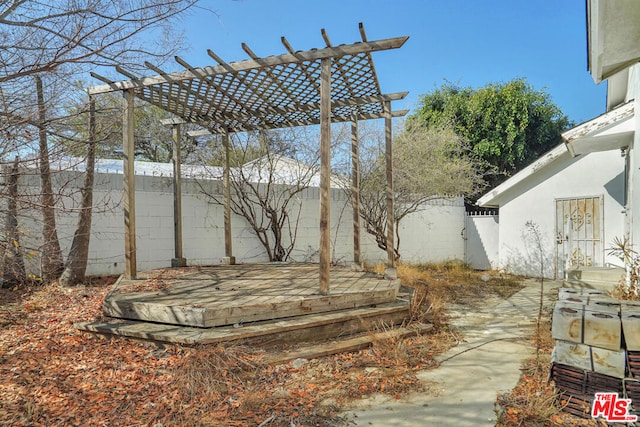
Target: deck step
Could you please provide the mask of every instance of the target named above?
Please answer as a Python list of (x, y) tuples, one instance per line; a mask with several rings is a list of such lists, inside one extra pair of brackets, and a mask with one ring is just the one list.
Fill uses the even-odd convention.
[(589, 289), (612, 290), (618, 284), (625, 274), (625, 269), (618, 267), (579, 267), (567, 271), (567, 278), (564, 282), (564, 287), (580, 289)]
[(103, 313), (108, 317), (204, 328), (245, 323), (340, 310), (394, 302), (399, 292), (400, 280), (391, 280), (372, 273), (352, 271), (346, 268), (331, 268), (331, 291), (329, 295), (320, 295), (317, 265), (297, 264), (251, 265), (217, 266), (197, 268), (189, 268), (172, 272), (151, 272), (134, 280), (121, 277), (110, 294), (103, 301)]
[(270, 354), (261, 364), (272, 365), (286, 363), (298, 359), (311, 359), (339, 353), (354, 351), (366, 348), (373, 343), (385, 340), (398, 339), (419, 335), (429, 331), (433, 328), (433, 324), (422, 324), (415, 327), (402, 327), (394, 329), (336, 341), (329, 343), (316, 344), (304, 347), (291, 351)]
[(215, 343), (246, 340), (259, 344), (275, 344), (297, 342), (319, 341), (336, 338), (370, 330), (382, 323), (388, 326), (402, 324), (409, 316), (409, 305), (407, 301), (399, 301), (367, 307), (362, 307), (317, 314), (311, 314), (267, 321), (262, 321), (240, 325), (203, 328), (163, 324), (121, 319), (115, 319), (105, 322), (82, 322), (75, 325), (79, 330), (103, 334), (109, 334), (141, 339), (190, 345)]

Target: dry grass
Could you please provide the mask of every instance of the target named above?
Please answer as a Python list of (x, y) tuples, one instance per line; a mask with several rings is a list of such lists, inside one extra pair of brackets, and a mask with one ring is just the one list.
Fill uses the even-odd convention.
[(419, 265), (403, 264), (398, 265), (398, 275), (404, 286), (412, 287), (414, 291), (411, 310), (412, 320), (428, 323), (433, 323), (436, 328), (446, 325), (446, 305), (453, 303), (473, 305), (481, 303), (485, 297), (494, 296), (506, 299), (522, 288), (521, 278), (496, 272), (476, 271), (464, 263), (456, 261), (450, 261), (445, 263), (435, 264), (423, 264)]
[[(436, 326), (435, 331), (440, 335), (443, 345), (454, 333), (447, 325), (447, 305), (452, 303), (473, 306), (482, 303), (488, 297), (508, 298), (522, 288), (522, 278), (505, 275), (495, 272), (476, 272), (459, 262), (451, 262), (435, 265), (399, 265), (398, 274), (403, 284), (414, 288), (412, 311), (412, 321), (432, 322)], [(532, 344), (540, 348), (540, 357), (530, 359), (523, 365), (521, 379), (514, 389), (498, 396), (497, 403), (499, 414), (497, 425), (501, 427), (524, 426), (563, 426), (567, 425), (598, 426), (598, 422), (593, 420), (584, 420), (562, 412), (553, 384), (548, 381), (551, 352), (555, 344), (551, 334), (550, 311), (544, 311), (539, 334), (531, 336)], [(402, 347), (396, 345), (385, 350), (384, 354), (397, 354)], [(405, 356), (395, 356), (400, 360), (406, 360)], [(454, 345), (449, 341), (449, 346)]]
[[(519, 280), (494, 273), (477, 273), (459, 262), (438, 265), (399, 265), (398, 273), (403, 285), (413, 288), (411, 323), (433, 323), (437, 326), (429, 333), (406, 338), (376, 339), (369, 349), (311, 360), (297, 367), (292, 363), (274, 366), (262, 366), (259, 361), (265, 354), (253, 349), (234, 347), (205, 347), (192, 350), (174, 370), (183, 401), (220, 411), (219, 402), (224, 401), (230, 418), (271, 426), (282, 425), (341, 425), (342, 420), (335, 415), (350, 401), (376, 393), (383, 393), (398, 397), (411, 391), (424, 389), (425, 385), (416, 378), (417, 371), (437, 366), (435, 357), (455, 345), (459, 339), (446, 324), (446, 304), (474, 301), (488, 295), (506, 297), (520, 289)], [(371, 333), (392, 330), (392, 325), (379, 324)], [(376, 266), (373, 270), (382, 274), (385, 266)]]
[(635, 301), (640, 300), (640, 288), (638, 285), (637, 281), (630, 283), (628, 290), (627, 288), (625, 279), (622, 279), (609, 293), (611, 297), (621, 300), (631, 300)]
[(517, 385), (511, 391), (498, 395), (497, 399), (498, 417), (496, 427), (510, 427), (521, 426), (534, 427), (589, 426), (593, 427), (603, 425), (596, 420), (582, 419), (561, 411), (563, 403), (559, 399), (552, 381), (549, 381), (549, 371), (551, 364), (551, 353), (555, 344), (551, 332), (549, 313), (546, 313), (541, 325), (539, 337), (534, 334), (531, 338), (533, 345), (540, 344), (540, 352), (539, 359), (531, 358), (524, 362), (521, 377)]

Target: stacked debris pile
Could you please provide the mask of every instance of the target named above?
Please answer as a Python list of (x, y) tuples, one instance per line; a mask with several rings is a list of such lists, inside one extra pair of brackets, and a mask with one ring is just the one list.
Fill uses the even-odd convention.
[(559, 299), (554, 308), (552, 322), (552, 333), (555, 343), (552, 359), (551, 374), (566, 412), (586, 418), (592, 417), (590, 410), (596, 393), (613, 392), (624, 398), (632, 399), (630, 414), (640, 415), (640, 302), (615, 300), (602, 291), (589, 289), (580, 290), (564, 288), (559, 290)]

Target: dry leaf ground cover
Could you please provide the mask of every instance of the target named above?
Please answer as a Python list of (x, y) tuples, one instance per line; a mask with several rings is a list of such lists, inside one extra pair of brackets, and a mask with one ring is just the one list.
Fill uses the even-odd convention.
[(549, 378), (551, 362), (551, 354), (555, 344), (551, 334), (551, 309), (547, 308), (544, 312), (539, 335), (532, 335), (531, 342), (533, 346), (539, 346), (540, 353), (538, 358), (532, 357), (523, 364), (521, 377), (517, 385), (511, 391), (498, 395), (497, 404), (501, 411), (497, 427), (514, 427), (518, 426), (537, 427), (552, 427), (573, 426), (592, 427), (609, 425), (602, 419), (590, 419), (588, 412), (590, 408), (586, 408), (585, 418), (581, 418), (562, 411), (562, 408), (567, 402), (558, 398), (553, 383)]
[[(510, 392), (499, 395), (497, 403), (501, 409), (501, 415), (496, 425), (500, 427), (514, 427), (518, 426), (535, 427), (554, 427), (571, 426), (592, 427), (609, 425), (602, 419), (590, 419), (587, 412), (585, 419), (563, 412), (562, 407), (568, 402), (558, 399), (552, 381), (549, 381), (549, 372), (551, 361), (551, 354), (554, 344), (551, 336), (550, 323), (546, 321), (540, 338), (541, 344), (541, 354), (539, 359), (531, 358), (524, 363), (520, 380), (516, 386)], [(535, 345), (538, 339), (534, 336), (531, 342)]]
[(400, 266), (399, 274), (404, 284), (415, 288), (412, 322), (432, 322), (435, 326), (430, 333), (409, 339), (375, 342), (369, 349), (306, 361), (299, 361), (273, 366), (264, 366), (261, 362), (269, 350), (237, 345), (199, 347), (165, 346), (119, 338), (108, 338), (78, 331), (72, 326), (76, 322), (100, 318), (102, 300), (111, 288), (114, 278), (104, 278), (81, 287), (65, 288), (55, 284), (30, 288), (0, 289), (0, 425), (13, 426), (220, 426), (332, 426), (345, 425), (346, 421), (335, 415), (346, 402), (381, 391), (396, 396), (424, 387), (416, 377), (416, 371), (436, 366), (434, 356), (454, 345), (458, 337), (447, 325), (445, 307), (448, 302), (497, 294), (506, 297), (519, 289), (517, 280), (492, 274), (474, 272), (457, 263), (435, 266)]

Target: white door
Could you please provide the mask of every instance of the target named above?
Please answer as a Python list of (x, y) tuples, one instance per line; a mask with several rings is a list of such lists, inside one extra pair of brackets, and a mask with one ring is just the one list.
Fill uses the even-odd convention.
[(602, 266), (604, 254), (603, 241), (603, 196), (592, 197), (563, 199), (556, 199), (556, 279), (564, 278), (566, 270), (580, 266)]

